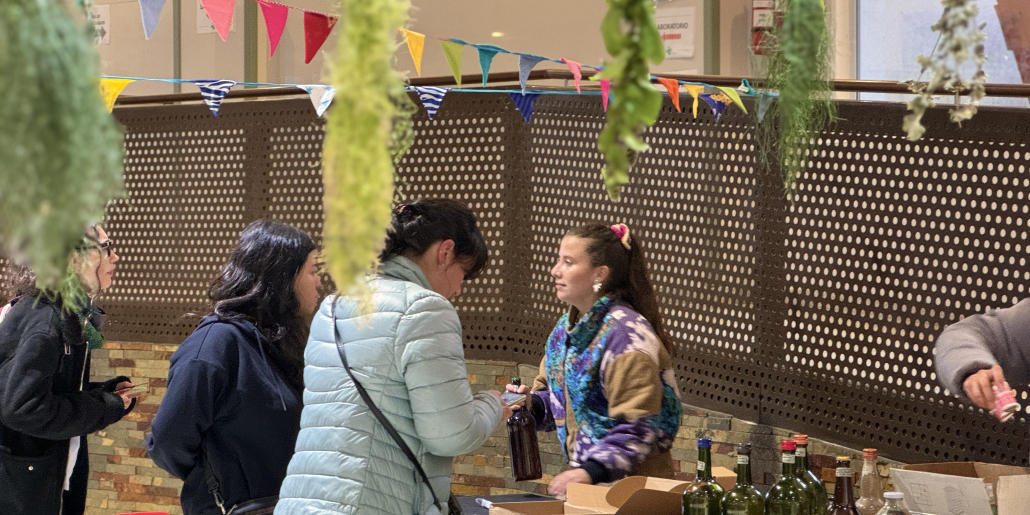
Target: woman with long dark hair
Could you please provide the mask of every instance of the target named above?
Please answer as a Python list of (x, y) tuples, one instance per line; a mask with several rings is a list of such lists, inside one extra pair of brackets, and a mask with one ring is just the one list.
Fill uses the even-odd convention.
[[(460, 294), (463, 280), (474, 278), (486, 264), (487, 250), (472, 213), (463, 203), (448, 199), (424, 199), (396, 208), (377, 274), (370, 280), (371, 298), (354, 297), (326, 298), (315, 318), (306, 355), (306, 385), (303, 425), (275, 513), (279, 515), (370, 514), (411, 515), (446, 513), (451, 479), (452, 457), (479, 448), (502, 419), (511, 414), (494, 390), (473, 395), (466, 371), (459, 318), (449, 299)], [(363, 400), (338, 350), (336, 330), (351, 372), (412, 452), (432, 489)]]
[[(631, 474), (671, 478), (674, 472), (670, 450), (680, 422), (681, 406), (671, 360), (673, 346), (666, 332), (639, 237), (624, 224), (606, 225), (592, 223), (570, 230), (561, 241), (557, 261), (551, 271), (558, 298), (570, 307), (551, 333), (529, 405), (541, 430), (557, 431), (565, 459), (571, 468), (554, 477), (549, 486), (550, 493), (563, 496), (570, 482), (593, 484), (614, 481)], [(530, 387), (508, 385), (507, 390), (526, 394)]]
[(95, 304), (97, 297), (112, 284), (118, 255), (102, 226), (92, 226), (86, 232), (81, 246), (69, 257), (69, 274), (58, 291), (36, 289), (34, 273), (27, 269), (17, 270), (11, 286), (13, 299), (0, 308), (0, 486), (0, 513), (7, 515), (80, 515), (84, 512), (89, 471), (86, 435), (102, 429), (119, 420), (133, 408), (137, 395), (128, 389), (133, 386), (128, 377), (117, 377), (102, 383), (89, 382), (90, 353), (105, 343), (99, 331), (104, 313)]
[(278, 495), (299, 429), (303, 383), (303, 352), (309, 324), (318, 303), (320, 279), (317, 248), (310, 236), (294, 227), (267, 219), (252, 222), (241, 234), (237, 246), (208, 291), (214, 314), (206, 316), (172, 356), (166, 393), (152, 423), (152, 432), (147, 438), (148, 453), (158, 466), (183, 480), (181, 502), (184, 512), (192, 515), (221, 514), (244, 502)]

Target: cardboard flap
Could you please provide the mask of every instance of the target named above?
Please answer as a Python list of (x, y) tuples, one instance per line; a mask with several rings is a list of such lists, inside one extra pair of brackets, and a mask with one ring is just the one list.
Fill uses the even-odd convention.
[(672, 492), (644, 489), (640, 489), (630, 495), (614, 515), (681, 515), (683, 508), (682, 495)]
[(623, 506), (632, 495), (639, 490), (652, 490), (666, 492), (679, 490), (680, 495), (690, 483), (681, 481), (643, 476), (629, 476), (619, 481), (609, 489), (605, 497), (606, 503), (610, 506), (618, 508)]
[(973, 462), (974, 468), (978, 477), (986, 479), (995, 479), (1004, 476), (1023, 475), (1030, 474), (1030, 469), (1022, 467), (990, 463)]
[(999, 515), (1015, 514), (1024, 513), (1028, 504), (1030, 504), (1030, 475), (1011, 475), (998, 477), (998, 483), (996, 487), (997, 505)]
[(737, 475), (735, 471), (719, 466), (715, 466), (712, 470), (712, 474), (717, 483), (725, 490), (729, 490), (735, 487)]
[(532, 502), (522, 502), (494, 503), (489, 510), (489, 515), (560, 515), (564, 514), (564, 503), (561, 501), (534, 501)]
[(973, 478), (978, 477), (975, 468), (974, 462), (943, 462), (941, 463), (909, 464), (903, 466), (903, 470), (909, 470), (956, 476), (968, 477)]
[[(606, 501), (606, 495), (609, 491), (609, 487), (576, 483), (570, 483), (567, 485), (566, 498), (566, 505), (573, 507), (586, 509), (590, 512), (601, 513), (615, 513), (616, 507), (608, 504)], [(574, 513), (583, 513), (581, 510)]]

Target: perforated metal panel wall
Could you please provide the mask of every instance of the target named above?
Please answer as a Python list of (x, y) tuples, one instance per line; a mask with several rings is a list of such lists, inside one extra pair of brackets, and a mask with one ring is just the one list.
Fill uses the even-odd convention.
[[(795, 204), (785, 202), (778, 172), (756, 167), (751, 118), (731, 107), (717, 125), (705, 107), (697, 119), (666, 106), (647, 138), (653, 149), (640, 155), (620, 203), (608, 201), (599, 176), (602, 162), (595, 145), (605, 117), (597, 96), (543, 95), (537, 102), (532, 124), (526, 124), (506, 94), (450, 93), (432, 122), (422, 110), (416, 117), (416, 142), (399, 167), (399, 192), (405, 197), (448, 196), (466, 201), (477, 214), (491, 253), (489, 265), (456, 302), (464, 324), (467, 357), (538, 363), (547, 334), (564, 309), (555, 298), (549, 271), (563, 233), (585, 221), (625, 222), (645, 241), (652, 272), (676, 346), (676, 371), (686, 402), (855, 447), (876, 445), (886, 457), (909, 462), (962, 459), (1027, 464), (1026, 411), (1016, 423), (1002, 424), (941, 391), (933, 371), (933, 341), (945, 325), (988, 308), (1006, 306), (1024, 296), (1030, 273), (1026, 260), (1028, 223), (1027, 112), (987, 108), (960, 129), (947, 122), (944, 110), (927, 114), (928, 138), (917, 144), (907, 142), (899, 128), (905, 110), (901, 105), (840, 103), (841, 120), (822, 137)], [(216, 120), (201, 105), (116, 109), (127, 130), (126, 180), (131, 197), (111, 208), (109, 230), (122, 255), (116, 287), (103, 301), (111, 316), (105, 332), (112, 340), (180, 342), (198, 320), (183, 314), (207, 312), (206, 288), (244, 225), (257, 217), (273, 216), (299, 225), (317, 237), (321, 230), (320, 150), (323, 125), (305, 100), (227, 103)], [(1020, 386), (1019, 397), (1027, 405), (1027, 389)]]

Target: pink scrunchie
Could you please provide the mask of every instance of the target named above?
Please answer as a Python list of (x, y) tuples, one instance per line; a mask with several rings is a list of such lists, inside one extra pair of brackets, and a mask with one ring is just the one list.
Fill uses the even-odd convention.
[(626, 250), (630, 250), (630, 233), (629, 228), (624, 224), (620, 223), (610, 226), (610, 227), (620, 241), (622, 245)]

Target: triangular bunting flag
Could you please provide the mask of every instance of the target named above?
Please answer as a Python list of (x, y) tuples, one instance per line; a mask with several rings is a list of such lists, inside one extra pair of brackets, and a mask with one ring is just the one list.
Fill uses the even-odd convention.
[(265, 21), (267, 37), (268, 37), (270, 50), (270, 58), (274, 55), (284, 29), (288, 16), (288, 7), (280, 4), (261, 0), (257, 0), (262, 12)]
[(323, 85), (300, 85), (299, 87), (308, 93), (318, 116), (322, 116), (331, 103), (335, 93), (334, 87)]
[(461, 78), (462, 56), (464, 47), (463, 43), (452, 41), (441, 40), (440, 43), (458, 87), (461, 87)]
[(509, 95), (522, 115), (526, 123), (530, 123), (532, 118), (533, 111), (535, 103), (540, 94), (536, 93), (523, 94), (521, 93), (509, 93)]
[(235, 5), (235, 0), (201, 0), (204, 10), (224, 43), (226, 41), (232, 25), (232, 21)]
[(331, 17), (320, 13), (305, 11), (304, 16), (305, 46), (305, 64), (310, 63), (327, 38), (338, 19), (337, 17)]
[(538, 56), (533, 56), (526, 54), (520, 54), (519, 61), (519, 80), (523, 94), (525, 92), (526, 86), (530, 73), (535, 65), (545, 59)]
[(758, 93), (758, 106), (757, 119), (760, 124), (766, 115), (769, 108), (774, 100), (774, 96), (766, 93)]
[(227, 80), (193, 80), (194, 84), (198, 86), (205, 102), (215, 117), (217, 117), (220, 106), (225, 96), (236, 83), (235, 81)]
[(570, 71), (574, 77), (575, 86), (577, 90), (577, 93), (581, 93), (580, 83), (582, 78), (581, 67), (580, 63), (562, 58), (561, 61), (567, 65)]
[(737, 90), (747, 95), (754, 95), (758, 94), (756, 90), (751, 86), (748, 79), (744, 78), (742, 81), (741, 85), (737, 87)]
[(681, 112), (679, 99), (679, 84), (676, 79), (662, 78), (658, 77), (657, 81), (663, 85), (664, 85), (677, 112)]
[(716, 88), (725, 94), (732, 102), (735, 105), (739, 108), (746, 114), (748, 113), (745, 107), (742, 102), (740, 97), (737, 91), (731, 87), (717, 86)]
[(698, 106), (698, 102), (699, 96), (704, 87), (703, 85), (691, 84), (685, 84), (684, 87), (687, 91), (693, 98), (693, 102), (692, 109), (693, 117), (697, 117)]
[(706, 101), (712, 109), (714, 113), (715, 117), (715, 122), (718, 123), (721, 117), (721, 116), (728, 104), (725, 103), (719, 99), (715, 98), (711, 95), (705, 94), (700, 94), (699, 97)]
[(167, 0), (139, 0), (142, 21), (145, 35), (145, 39), (149, 40), (153, 33), (159, 20), (160, 15)]
[(135, 81), (134, 80), (128, 79), (122, 79), (102, 78), (100, 82), (100, 91), (109, 112), (113, 112), (113, 107), (117, 98), (127, 85)]
[(605, 112), (608, 107), (610, 87), (610, 79), (600, 79), (600, 83), (602, 95), (603, 108)]
[(404, 36), (411, 56), (418, 75), (421, 76), (421, 65), (425, 40), (425, 35), (405, 29), (399, 29)]
[(482, 73), (482, 83), (483, 87), (486, 87), (488, 82), (488, 75), (492, 60), (498, 51), (477, 46), (479, 60)]
[(437, 87), (419, 87), (417, 86), (413, 88), (418, 94), (429, 117), (432, 120), (437, 112), (447, 92), (447, 88)]

